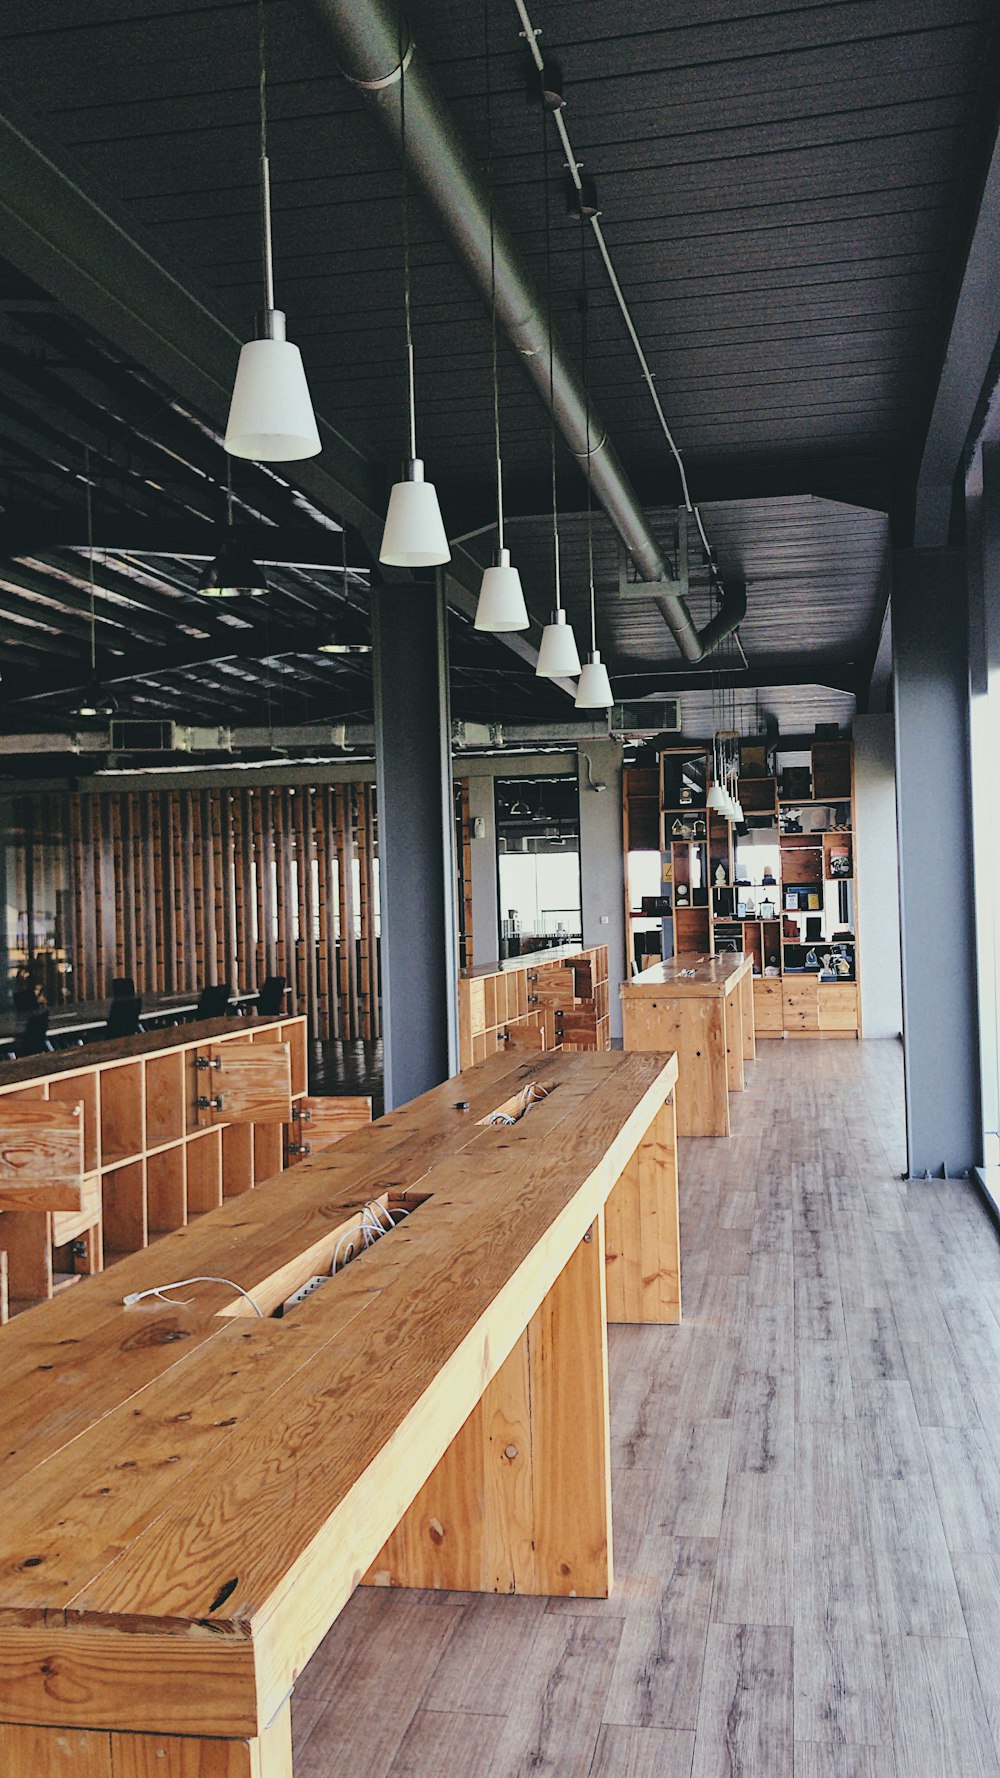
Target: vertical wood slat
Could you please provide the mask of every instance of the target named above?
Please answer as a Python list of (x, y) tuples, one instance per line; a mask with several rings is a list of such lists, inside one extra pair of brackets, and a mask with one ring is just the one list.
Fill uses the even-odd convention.
[(357, 953), (355, 935), (355, 900), (353, 867), (355, 848), (351, 786), (337, 785), (336, 792), (337, 846), (340, 916), (339, 956), (341, 1020), (340, 1035), (345, 1042), (360, 1036), (360, 1014), (358, 995)]
[(380, 1033), (376, 874), (376, 804), (370, 784), (285, 788), (269, 786), (201, 791), (153, 790), (66, 796), (61, 802), (19, 799), (14, 819), (34, 826), (37, 860), (30, 885), (24, 880), (29, 851), (18, 860), (17, 906), (24, 911), (41, 893), (42, 872), (62, 845), (70, 887), (62, 894), (61, 923), (72, 936), (73, 998), (98, 1000), (108, 991), (112, 975), (132, 975), (140, 993), (195, 992), (208, 980), (229, 980), (249, 992), (269, 973), (284, 973), (289, 983), (289, 1010), (304, 1011), (316, 1037), (373, 1038)]

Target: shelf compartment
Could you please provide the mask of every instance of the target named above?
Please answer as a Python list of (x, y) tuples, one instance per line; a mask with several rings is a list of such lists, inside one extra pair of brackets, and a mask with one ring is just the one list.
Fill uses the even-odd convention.
[(211, 1128), (188, 1141), (186, 1145), (187, 1185), (187, 1209), (189, 1215), (200, 1214), (219, 1207), (223, 1201), (222, 1140), (223, 1132), (222, 1128)]
[(187, 1223), (186, 1167), (185, 1144), (181, 1142), (147, 1157), (146, 1167), (148, 1228), (150, 1234), (165, 1233), (183, 1226)]
[(106, 1167), (131, 1156), (140, 1155), (145, 1146), (143, 1075), (143, 1063), (140, 1059), (103, 1070), (100, 1079), (101, 1163)]
[(128, 1253), (136, 1251), (148, 1245), (148, 1222), (145, 1183), (145, 1162), (140, 1159), (104, 1173), (102, 1185), (104, 1238), (106, 1247), (111, 1252)]
[(182, 1139), (185, 1132), (185, 1106), (184, 1053), (179, 1051), (159, 1056), (151, 1055), (145, 1060), (146, 1145), (151, 1149)]

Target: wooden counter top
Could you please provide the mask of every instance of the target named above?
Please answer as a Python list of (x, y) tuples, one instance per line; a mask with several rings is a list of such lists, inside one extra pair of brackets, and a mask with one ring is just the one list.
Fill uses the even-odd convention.
[(69, 1050), (46, 1053), (0, 1064), (0, 1091), (57, 1075), (91, 1071), (95, 1068), (127, 1062), (140, 1057), (204, 1042), (208, 1043), (220, 1037), (248, 1037), (254, 1032), (270, 1026), (291, 1023), (290, 1015), (277, 1015), (269, 1018), (223, 1016), (215, 1019), (192, 1022), (158, 1031), (141, 1033), (134, 1036), (83, 1045)]
[(596, 948), (579, 943), (544, 949), (484, 965), (478, 965), (460, 972), (460, 979), (466, 981), (538, 967), (542, 965), (569, 961), (588, 954)]
[(752, 966), (752, 958), (743, 953), (722, 953), (715, 955), (690, 952), (651, 965), (638, 976), (622, 983), (620, 991), (622, 999), (638, 993), (655, 992), (695, 996), (730, 995)]
[[(573, 1422), (543, 1496), (550, 1567), (528, 1591), (587, 1591), (587, 1575), (557, 1542), (563, 1535), (610, 1577), (610, 1557), (575, 1527), (601, 1522), (609, 1465), (595, 1313), (603, 1333), (603, 1204), (640, 1149), (649, 1156), (677, 1076), (676, 1058), (657, 1054), (551, 1054), (523, 1061), (497, 1055), (246, 1197), (232, 1200), (3, 1330), (4, 1436), (0, 1457), (0, 1722), (185, 1736), (260, 1737), (284, 1705), (296, 1677), (432, 1472), (457, 1441), (472, 1410), (545, 1303), (562, 1306), (534, 1349), (531, 1398)], [(335, 1243), (368, 1199), (388, 1193), (412, 1205), (412, 1215), (281, 1320), (263, 1319), (222, 1284), (190, 1284), (177, 1298), (122, 1307), (126, 1294), (206, 1273), (237, 1280), (268, 1315), (313, 1272), (328, 1272)], [(482, 1121), (534, 1081), (548, 1093), (514, 1126)], [(546, 1538), (533, 1532), (524, 1559), (542, 1564)], [(543, 1472), (542, 1447), (534, 1447), (534, 1479)]]

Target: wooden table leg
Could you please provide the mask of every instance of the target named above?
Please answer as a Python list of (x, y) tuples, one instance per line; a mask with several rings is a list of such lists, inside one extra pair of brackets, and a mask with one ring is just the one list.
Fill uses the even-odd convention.
[(519, 1341), (372, 1566), (365, 1580), (374, 1584), (475, 1591), (607, 1597), (612, 1587), (610, 1456), (603, 1212), (561, 1273)]
[(725, 1030), (727, 1074), (728, 1091), (743, 1091), (745, 1086), (743, 1032), (739, 990), (739, 983), (733, 992), (724, 996), (722, 1000), (722, 1012)]
[(739, 987), (739, 993), (743, 1040), (743, 1057), (748, 1060), (756, 1059), (756, 1046), (753, 980), (752, 969), (748, 969), (742, 976)]
[(676, 1116), (673, 1094), (662, 1107), (610, 1195), (605, 1209), (605, 1250), (607, 1265), (608, 1322), (674, 1324), (681, 1321), (681, 1299)]
[(0, 1725), (0, 1770), (5, 1778), (292, 1778), (291, 1710), (288, 1700), (271, 1726), (259, 1737), (251, 1740), (211, 1739), (140, 1734), (115, 1731)]

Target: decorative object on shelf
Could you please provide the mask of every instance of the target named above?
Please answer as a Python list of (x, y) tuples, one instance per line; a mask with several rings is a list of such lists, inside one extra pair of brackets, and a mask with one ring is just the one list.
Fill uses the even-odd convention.
[(693, 800), (692, 793), (688, 785), (682, 784), (679, 795), (679, 802), (681, 806), (687, 806), (691, 804)]
[(697, 839), (704, 839), (706, 836), (706, 824), (703, 818), (697, 817), (693, 824), (693, 837)]
[(786, 767), (781, 771), (780, 794), (783, 800), (809, 801), (812, 793), (811, 772), (809, 767)]
[(726, 867), (720, 862), (716, 867), (714, 875), (714, 880), (716, 885), (723, 886), (727, 884), (727, 874)]
[(762, 886), (776, 886), (776, 878), (770, 866), (769, 865), (764, 868), (762, 875)]
[(852, 861), (849, 852), (837, 852), (831, 851), (829, 861), (831, 878), (849, 878), (852, 873)]
[(674, 837), (678, 838), (685, 837), (687, 829), (687, 825), (678, 817), (672, 822), (671, 832)]
[(799, 905), (799, 895), (797, 889), (785, 889), (784, 904), (785, 909), (793, 911), (798, 909)]
[(762, 898), (760, 903), (759, 916), (762, 919), (772, 919), (776, 917), (777, 909), (775, 902), (768, 898)]
[(801, 811), (789, 808), (782, 811), (779, 820), (779, 833), (784, 834), (802, 834)]
[(267, 135), (265, 28), (264, 0), (258, 0), (258, 28), (260, 155), (264, 292), (264, 308), (260, 323), (260, 336), (242, 346), (232, 394), (224, 446), (230, 455), (266, 462), (303, 460), (320, 453), (321, 445), (299, 348), (286, 339), (284, 312), (275, 308), (271, 222), (270, 180)]
[(690, 906), (690, 902), (689, 889), (687, 885), (683, 884), (677, 884), (675, 892), (675, 904), (678, 908)]

